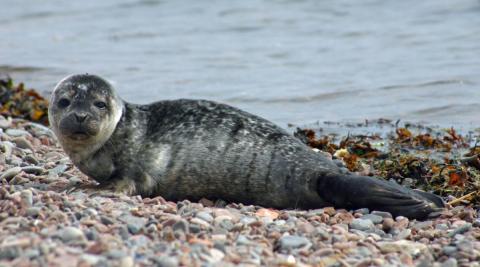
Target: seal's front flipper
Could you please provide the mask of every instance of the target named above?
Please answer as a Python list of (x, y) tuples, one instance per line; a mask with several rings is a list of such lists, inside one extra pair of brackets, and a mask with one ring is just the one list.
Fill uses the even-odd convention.
[(319, 177), (317, 190), (321, 198), (339, 208), (349, 208), (353, 209), (360, 208), (368, 208), (371, 210), (378, 210), (390, 212), (393, 216), (397, 216), (401, 215), (413, 219), (421, 219), (425, 218), (431, 213), (439, 210), (444, 207), (443, 201), (436, 195), (424, 192), (409, 189), (395, 183), (372, 177), (343, 174), (337, 174), (330, 173)]

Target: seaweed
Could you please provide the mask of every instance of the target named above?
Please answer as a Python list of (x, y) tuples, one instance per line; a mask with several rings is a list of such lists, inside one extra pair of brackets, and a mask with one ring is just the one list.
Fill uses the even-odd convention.
[(34, 89), (26, 89), (23, 83), (15, 84), (11, 78), (4, 79), (0, 79), (0, 114), (4, 116), (24, 119), (43, 124), (48, 126), (48, 101), (44, 98)]
[[(452, 205), (472, 203), (477, 206), (480, 202), (480, 147), (476, 145), (476, 137), (460, 135), (454, 128), (443, 129), (407, 124), (402, 127), (398, 127), (399, 122), (390, 125), (391, 129), (383, 134), (360, 134), (354, 135), (349, 133), (345, 136), (337, 134), (319, 134), (318, 138), (316, 134), (324, 130), (303, 129), (297, 128), (294, 135), (311, 147), (331, 154), (333, 159), (342, 160), (346, 168), (353, 172), (394, 181), (408, 187), (421, 189), (435, 193), (445, 198)], [(370, 122), (359, 124), (355, 127), (371, 127)], [(385, 127), (384, 122), (380, 126)]]

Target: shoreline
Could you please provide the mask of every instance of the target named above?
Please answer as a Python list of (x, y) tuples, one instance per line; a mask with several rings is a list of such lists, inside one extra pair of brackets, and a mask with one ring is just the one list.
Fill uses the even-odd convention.
[[(328, 207), (311, 210), (278, 210), (255, 206), (202, 199), (199, 203), (187, 201), (171, 202), (159, 197), (153, 199), (121, 195), (92, 195), (90, 190), (78, 190), (67, 194), (64, 189), (72, 185), (93, 183), (77, 170), (60, 148), (52, 134), (45, 126), (22, 119), (13, 119), (0, 116), (0, 249), (0, 266), (202, 266), (232, 266), (240, 264), (249, 266), (480, 266), (480, 220), (477, 213), (478, 199), (461, 198), (477, 190), (477, 148), (473, 145), (475, 137), (461, 136), (453, 130), (401, 127), (392, 122), (384, 122), (383, 127), (389, 128), (384, 135), (333, 135), (328, 131), (297, 131), (297, 136), (313, 147), (342, 161), (347, 168), (367, 175), (371, 174), (389, 177), (406, 186), (424, 187), (429, 190), (437, 190), (455, 207), (449, 207), (436, 218), (423, 221), (410, 220), (401, 216), (394, 218), (387, 213), (363, 209), (352, 211)], [(439, 168), (444, 164), (451, 167)]]

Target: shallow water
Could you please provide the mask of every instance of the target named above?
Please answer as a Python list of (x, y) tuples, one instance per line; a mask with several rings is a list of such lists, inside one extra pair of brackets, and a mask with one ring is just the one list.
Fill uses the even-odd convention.
[(173, 0), (169, 1), (143, 0), (65, 1), (1, 0), (0, 13), (0, 73), (7, 74), (47, 94), (58, 80), (70, 73), (97, 73), (111, 80), (126, 100), (139, 103), (147, 103), (155, 100), (179, 98), (199, 98), (216, 100), (234, 105), (274, 121), (284, 127), (289, 123), (300, 125), (321, 121), (355, 121), (380, 117), (458, 126), (477, 127), (480, 122), (480, 0), (370, 1), (339, 0), (323, 1), (312, 0), (214, 1)]

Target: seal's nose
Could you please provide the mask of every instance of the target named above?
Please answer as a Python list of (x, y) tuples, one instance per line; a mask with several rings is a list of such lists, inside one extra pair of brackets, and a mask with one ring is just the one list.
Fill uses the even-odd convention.
[(87, 114), (85, 113), (75, 113), (74, 115), (76, 119), (77, 122), (80, 123), (84, 122), (87, 117)]

